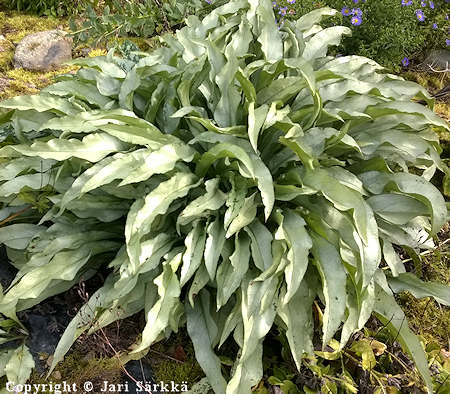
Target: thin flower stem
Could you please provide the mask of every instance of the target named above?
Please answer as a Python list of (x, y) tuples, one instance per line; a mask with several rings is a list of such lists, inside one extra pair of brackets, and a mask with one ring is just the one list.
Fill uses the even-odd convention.
[(11, 215), (2, 221), (0, 223), (0, 227), (1, 227), (12, 220), (14, 220), (14, 219), (27, 211), (32, 208), (32, 205), (29, 206)]

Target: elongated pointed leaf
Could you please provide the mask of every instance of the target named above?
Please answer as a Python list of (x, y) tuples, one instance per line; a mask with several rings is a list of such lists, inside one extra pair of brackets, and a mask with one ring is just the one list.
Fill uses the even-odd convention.
[(190, 233), (187, 236), (185, 240), (186, 250), (183, 256), (183, 264), (181, 269), (180, 282), (180, 286), (183, 287), (186, 283), (195, 273), (202, 262), (203, 255), (205, 246), (206, 236), (203, 223), (199, 221), (197, 221)]
[(346, 276), (342, 261), (336, 249), (332, 245), (322, 238), (314, 234), (311, 234), (313, 245), (313, 252), (316, 258), (317, 267), (322, 278), (324, 295), (326, 304), (323, 320), (323, 343), (324, 347), (330, 341), (337, 330), (343, 318), (345, 310), (345, 303), (347, 296), (345, 280)]
[(15, 224), (8, 226), (0, 227), (0, 243), (14, 249), (25, 249), (28, 245), (31, 239), (40, 233), (45, 230), (45, 227), (32, 224), (24, 223), (19, 224)]
[(240, 285), (249, 267), (250, 251), (250, 239), (244, 234), (235, 236), (235, 248), (233, 253), (229, 259), (224, 260), (217, 270), (216, 280), (218, 285), (217, 302), (217, 309), (219, 309), (224, 305), (225, 305), (231, 296)]
[(273, 237), (270, 231), (256, 218), (252, 223), (244, 228), (244, 229), (251, 238), (251, 244), (252, 258), (255, 265), (262, 271), (267, 270), (272, 264), (272, 245)]
[(222, 223), (220, 219), (216, 218), (213, 222), (208, 225), (207, 230), (208, 235), (206, 240), (204, 254), (205, 265), (208, 273), (211, 280), (214, 280), (216, 274), (217, 266), (226, 238), (225, 237), (225, 231)]
[(393, 296), (384, 292), (381, 288), (377, 286), (376, 293), (376, 298), (375, 311), (376, 315), (391, 333), (394, 338), (399, 341), (403, 348), (407, 351), (414, 361), (418, 370), (425, 382), (429, 393), (433, 393), (432, 383), (427, 361), (426, 355), (418, 339), (409, 328), (404, 314), (400, 307), (397, 304)]
[(306, 44), (306, 46), (302, 56), (307, 60), (311, 60), (320, 57), (325, 57), (329, 46), (334, 45), (339, 45), (343, 35), (351, 35), (351, 31), (349, 28), (341, 26), (335, 26), (323, 30), (314, 35)]
[(213, 321), (210, 315), (210, 295), (206, 292), (202, 292), (200, 299), (193, 308), (186, 304), (187, 329), (191, 339), (192, 339), (197, 360), (207, 376), (209, 382), (216, 393), (220, 394), (224, 394), (226, 389), (226, 382), (221, 372), (221, 363), (218, 357), (213, 351), (212, 344), (217, 333), (217, 327), (212, 327), (207, 323)]
[[(273, 323), (276, 314), (273, 300), (278, 282), (277, 277), (273, 276), (271, 279), (265, 282), (256, 282), (244, 283), (242, 287), (242, 316), (244, 327), (243, 345), (241, 355), (237, 363), (235, 371), (227, 387), (227, 394), (238, 392), (249, 393), (252, 386), (256, 385), (260, 380), (263, 374), (262, 363), (262, 340), (270, 329)], [(268, 305), (264, 309), (262, 305)]]
[(188, 224), (191, 220), (209, 216), (211, 211), (216, 211), (226, 202), (226, 196), (219, 188), (219, 179), (217, 178), (205, 182), (206, 193), (193, 201), (182, 211), (177, 220), (177, 225), (180, 226)]
[(9, 382), (14, 382), (14, 384), (24, 384), (28, 380), (35, 365), (34, 361), (29, 349), (26, 345), (22, 345), (15, 350), (5, 367), (5, 371)]
[(0, 105), (1, 108), (15, 109), (23, 111), (28, 110), (34, 110), (39, 112), (50, 111), (58, 113), (67, 114), (75, 114), (81, 111), (78, 108), (65, 99), (55, 97), (47, 96), (19, 96), (3, 101)]
[(388, 278), (389, 285), (394, 292), (397, 293), (404, 291), (408, 291), (416, 298), (431, 297), (435, 298), (436, 301), (446, 306), (450, 306), (450, 286), (445, 284), (430, 282), (424, 282), (411, 273), (404, 272), (395, 277)]
[(137, 268), (141, 251), (140, 241), (142, 237), (151, 225), (157, 216), (165, 213), (173, 201), (186, 195), (190, 189), (196, 186), (197, 177), (190, 173), (178, 173), (167, 181), (163, 182), (143, 199), (136, 200), (129, 212), (125, 229), (125, 233), (127, 244), (127, 249), (132, 265)]
[(159, 298), (155, 304), (146, 306), (148, 310), (146, 318), (147, 323), (142, 334), (142, 338), (141, 342), (133, 351), (133, 353), (138, 353), (144, 350), (150, 346), (168, 326), (171, 313), (179, 305), (180, 285), (176, 272), (181, 262), (181, 254), (177, 254), (173, 259), (164, 263), (163, 273), (153, 281), (157, 285)]
[(63, 161), (73, 157), (95, 162), (99, 161), (108, 155), (126, 149), (127, 145), (123, 143), (114, 137), (103, 133), (97, 133), (88, 135), (81, 140), (75, 139), (63, 140), (65, 139), (54, 139), (47, 142), (38, 141), (29, 146), (23, 145), (10, 145), (0, 149), (0, 157), (17, 157), (18, 155), (31, 156), (37, 156), (46, 159), (51, 159), (59, 161)]
[(301, 217), (292, 211), (287, 211), (284, 215), (283, 221), (281, 226), (286, 240), (290, 247), (287, 256), (289, 263), (285, 269), (285, 278), (287, 285), (287, 289), (283, 303), (288, 303), (291, 298), (296, 294), (302, 281), (307, 269), (309, 261), (308, 255), (312, 245), (312, 241), (305, 228), (306, 223)]
[(311, 310), (312, 303), (314, 299), (315, 293), (310, 287), (305, 279), (300, 285), (296, 293), (286, 302), (286, 291), (282, 292), (280, 297), (281, 305), (277, 312), (283, 320), (287, 327), (286, 335), (289, 343), (291, 352), (298, 370), (301, 368), (301, 359), (304, 354), (312, 354), (313, 350), (313, 345), (312, 340), (314, 327)]

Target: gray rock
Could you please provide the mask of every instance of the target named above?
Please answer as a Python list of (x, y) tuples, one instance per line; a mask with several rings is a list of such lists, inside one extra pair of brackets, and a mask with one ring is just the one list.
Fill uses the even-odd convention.
[(420, 64), (420, 68), (426, 71), (430, 71), (434, 70), (438, 71), (447, 70), (450, 68), (450, 51), (445, 49), (441, 49), (437, 50), (431, 50), (426, 59)]
[(5, 248), (2, 244), (2, 246), (0, 246), (0, 283), (3, 287), (3, 289), (6, 289), (12, 281), (17, 273), (17, 269), (15, 268), (9, 263)]
[(51, 30), (36, 33), (29, 35), (20, 41), (16, 49), (14, 57), (14, 68), (22, 68), (30, 70), (43, 71), (48, 71), (58, 69), (63, 63), (72, 59), (72, 38), (66, 36), (65, 32), (58, 30)]
[[(134, 380), (125, 375), (123, 383), (128, 385), (128, 393), (133, 394), (141, 392), (145, 393), (145, 390), (141, 390), (143, 389), (147, 383), (151, 388), (155, 382), (153, 371), (147, 363), (143, 361), (138, 361), (132, 360), (125, 365), (128, 374), (132, 376)], [(142, 384), (139, 388), (135, 382), (142, 382)], [(152, 394), (158, 394), (160, 393), (152, 390)]]

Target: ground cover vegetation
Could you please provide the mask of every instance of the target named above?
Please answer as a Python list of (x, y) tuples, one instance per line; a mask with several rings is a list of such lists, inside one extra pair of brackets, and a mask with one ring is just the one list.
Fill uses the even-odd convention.
[[(377, 1), (361, 0), (356, 1), (350, 0), (281, 0), (272, 2), (280, 25), (287, 19), (294, 19), (320, 7), (329, 6), (341, 12), (327, 22), (327, 26), (339, 24), (352, 28), (352, 35), (345, 38), (337, 49), (336, 54), (355, 54), (372, 58), (382, 65), (396, 71), (406, 68), (415, 60), (423, 60), (422, 55), (428, 50), (435, 48), (446, 48), (450, 43), (448, 15), (450, 3), (446, 0), (381, 0)], [(148, 38), (167, 31), (172, 31), (181, 26), (185, 17), (192, 14), (202, 17), (215, 8), (224, 4), (224, 0), (185, 0), (181, 1), (167, 0), (162, 1), (156, 0), (79, 0), (72, 2), (57, 0), (43, 0), (37, 1), (15, 0), (3, 3), (5, 7), (47, 15), (59, 16), (63, 15), (71, 16), (70, 26), (76, 42), (83, 43), (105, 43), (112, 38), (123, 37), (135, 37)]]
[[(5, 216), (29, 209), (0, 235), (19, 274), (0, 302), (4, 341), (15, 340), (23, 329), (15, 314), (93, 274), (107, 264), (112, 271), (105, 283), (71, 323), (52, 362), (54, 367), (77, 337), (144, 309), (148, 323), (133, 350), (136, 357), (147, 353), (149, 345), (187, 323), (197, 358), (216, 392), (248, 392), (263, 376), (261, 356), (265, 336), (284, 345), (287, 369), (308, 367), (315, 379), (293, 383), (296, 369), (286, 372), (265, 361), (265, 368), (274, 373), (269, 382), (289, 390), (317, 388), (317, 375), (331, 392), (358, 388), (343, 360), (355, 359), (370, 375), (370, 385), (396, 389), (406, 382), (384, 376), (398, 354), (395, 343), (384, 349), (388, 330), (415, 362), (429, 391), (445, 388), (445, 358), (433, 344), (425, 349), (440, 370), (439, 379), (430, 379), (425, 351), (411, 333), (392, 294), (410, 287), (414, 296), (431, 296), (448, 305), (448, 287), (424, 283), (408, 273), (395, 251), (399, 244), (420, 260), (419, 250), (434, 247), (428, 233), (435, 234), (447, 219), (444, 199), (429, 181), (437, 170), (446, 172), (437, 136), (432, 132), (449, 128), (427, 108), (409, 100), (420, 97), (432, 109), (433, 102), (424, 89), (385, 72), (375, 63), (362, 57), (327, 57), (328, 46), (337, 45), (350, 29), (338, 26), (319, 27), (322, 17), (339, 15), (327, 8), (283, 25), (272, 16), (274, 4), (240, 1), (219, 8), (202, 21), (190, 16), (186, 28), (164, 39), (166, 46), (148, 55), (136, 53), (75, 61), (82, 68), (74, 75), (65, 75), (38, 96), (13, 99), (3, 103), (3, 161), (11, 170), (0, 186)], [(2, 354), (9, 377), (21, 360), (23, 380), (33, 365), (25, 345)], [(216, 357), (219, 343), (238, 353), (230, 360)], [(383, 330), (366, 322), (373, 310), (382, 323)], [(352, 337), (351, 347), (343, 347), (351, 335), (366, 325), (365, 337)], [(322, 353), (313, 327), (322, 327)], [(51, 248), (50, 241), (64, 233), (62, 244)], [(277, 326), (281, 337), (272, 339), (271, 325)], [(373, 367), (374, 356), (388, 359)], [(74, 264), (69, 267), (61, 263), (69, 258)]]
[[(169, 0), (160, 2), (153, 0), (132, 1), (124, 0), (113, 0), (105, 3), (88, 4), (82, 18), (75, 16), (70, 20), (70, 25), (76, 43), (92, 43), (96, 45), (108, 43), (112, 38), (125, 37), (135, 37), (148, 38), (165, 32), (172, 31), (183, 24), (184, 18), (190, 15), (205, 15), (213, 9), (218, 3), (212, 5), (202, 0), (185, 0), (181, 1)], [(221, 4), (226, 2), (221, 0)]]
[(16, 45), (27, 35), (33, 33), (44, 30), (59, 29), (67, 29), (67, 25), (66, 21), (54, 17), (42, 18), (30, 14), (26, 15), (16, 12), (0, 11), (0, 100), (23, 94), (29, 94), (38, 93), (39, 89), (44, 87), (51, 83), (54, 76), (61, 73), (68, 72), (74, 67), (67, 67), (61, 70), (53, 71), (46, 73), (36, 72), (20, 69), (14, 69), (13, 64), (13, 58)]
[(356, 54), (369, 57), (386, 67), (398, 71), (409, 66), (413, 60), (421, 61), (428, 50), (435, 48), (446, 48), (450, 42), (448, 15), (449, 11), (449, 2), (445, 0), (436, 1), (408, 0), (381, 0), (377, 1), (365, 0), (324, 0), (320, 1), (308, 0), (281, 0), (272, 2), (278, 14), (278, 20), (282, 23), (284, 19), (294, 18), (318, 7), (329, 6), (340, 11), (336, 18), (330, 20), (328, 25), (337, 24), (342, 24), (352, 29), (352, 36), (344, 39), (340, 46), (336, 49), (336, 53), (347, 55)]

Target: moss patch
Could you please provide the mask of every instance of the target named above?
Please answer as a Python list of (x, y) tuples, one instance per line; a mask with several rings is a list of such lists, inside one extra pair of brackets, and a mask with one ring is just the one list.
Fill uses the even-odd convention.
[(427, 72), (421, 72), (407, 71), (403, 73), (402, 72), (401, 76), (408, 80), (418, 83), (423, 86), (428, 90), (433, 93), (441, 89), (449, 83), (450, 77), (447, 73), (436, 74)]
[(33, 33), (46, 30), (58, 29), (67, 30), (67, 22), (64, 18), (41, 17), (15, 12), (0, 12), (0, 33), (8, 40), (15, 44), (16, 44), (27, 35)]
[(168, 340), (159, 342), (152, 347), (147, 358), (155, 374), (156, 381), (172, 381), (179, 383), (185, 382), (190, 388), (204, 376), (202, 369), (196, 360), (192, 343), (185, 332), (180, 332), (179, 334), (171, 336)]
[(450, 322), (450, 309), (440, 305), (430, 298), (417, 299), (407, 292), (405, 292), (399, 296), (399, 300), (407, 317), (410, 326), (412, 330), (423, 337), (427, 343), (437, 342), (443, 348), (448, 348), (449, 344)]
[[(405, 292), (399, 295), (399, 301), (402, 306), (411, 327), (416, 333), (420, 335), (429, 343), (437, 341), (442, 348), (449, 348), (450, 320), (450, 308), (438, 304), (434, 299), (430, 298), (417, 299), (407, 292)], [(450, 243), (445, 241), (449, 239), (450, 233), (450, 229), (448, 224), (440, 233), (440, 241), (439, 245), (434, 251), (423, 258), (423, 279), (427, 281), (432, 281), (446, 284), (450, 284)]]
[[(424, 72), (417, 72), (407, 71), (401, 75), (406, 79), (415, 82), (425, 87), (432, 94), (437, 92), (450, 84), (450, 73), (443, 73), (439, 74)], [(445, 119), (450, 120), (450, 103), (445, 101), (441, 101), (437, 100), (435, 106), (434, 111)]]
[[(37, 94), (39, 90), (52, 83), (57, 75), (75, 71), (78, 67), (68, 66), (55, 71), (46, 72), (46, 73), (30, 71), (22, 69), (12, 69), (7, 71), (4, 75), (6, 76), (0, 79), (0, 100), (2, 100), (20, 95), (31, 94)], [(5, 85), (4, 85), (2, 90), (2, 79)]]
[[(448, 121), (450, 121), (450, 102), (445, 102), (440, 101), (436, 102), (435, 107), (434, 109), (437, 114)], [(447, 132), (446, 140), (448, 143), (450, 139), (449, 137), (450, 133)]]
[[(84, 355), (80, 353), (74, 352), (66, 357), (58, 366), (48, 379), (45, 378), (46, 373), (39, 375), (35, 370), (28, 382), (32, 384), (45, 383), (51, 382), (57, 384), (65, 381), (76, 385), (76, 387), (83, 387), (83, 384), (88, 381), (92, 382), (95, 388), (100, 388), (105, 380), (113, 384), (120, 384), (122, 377), (122, 369), (117, 359), (113, 358), (88, 358)], [(42, 394), (51, 394), (52, 392), (43, 391)]]

